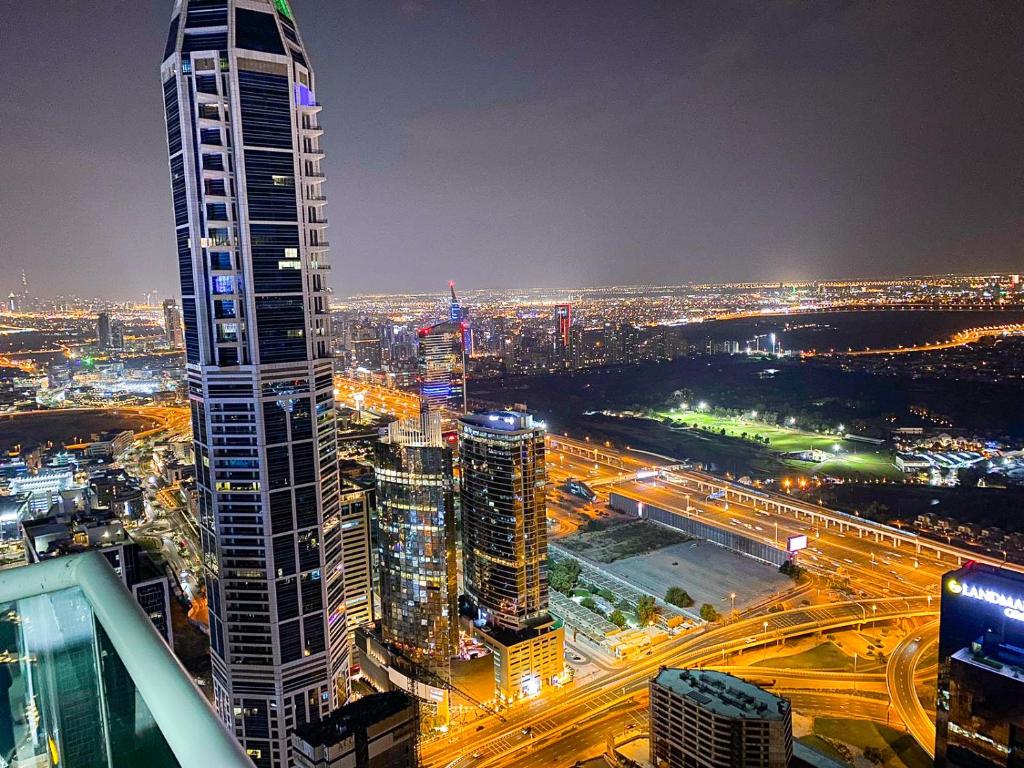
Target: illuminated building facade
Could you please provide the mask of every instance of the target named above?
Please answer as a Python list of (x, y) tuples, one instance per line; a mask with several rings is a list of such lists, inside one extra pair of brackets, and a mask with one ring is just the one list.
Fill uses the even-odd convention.
[(166, 299), (163, 303), (165, 337), (168, 347), (172, 349), (183, 349), (184, 343), (181, 310), (174, 299)]
[(464, 581), (467, 595), (478, 612), (479, 637), (493, 652), (497, 693), (507, 701), (531, 695), (556, 681), (564, 669), (564, 631), (560, 622), (552, 621), (548, 614), (545, 439), (545, 427), (534, 421), (532, 415), (519, 411), (495, 411), (469, 414), (459, 420)]
[(468, 414), (459, 420), (464, 576), (466, 593), (487, 623), (513, 630), (519, 630), (545, 617), (548, 609), (547, 558), (547, 537), (545, 499), (546, 478), (544, 428), (534, 421), (531, 414), (517, 411), (493, 411)]
[(287, 0), (176, 0), (161, 68), (195, 455), (204, 573), (209, 602), (214, 707), (259, 768), (290, 766), (289, 735), (296, 727), (319, 719), (341, 703), (348, 685), (332, 677), (347, 669), (347, 660), (332, 659), (328, 641), (323, 524), (338, 514), (337, 446), (327, 305), (325, 205), (315, 78)]
[(349, 484), (343, 480), (339, 493), (339, 502), (336, 515), (324, 519), (324, 531), (328, 610), (328, 640), (331, 652), (332, 678), (337, 685), (346, 685), (352, 653), (354, 634), (357, 627), (373, 623), (374, 617), (371, 558), (370, 511), (372, 490)]
[(465, 350), (462, 323), (449, 320), (434, 325), (421, 328), (418, 333), (417, 370), (418, 388), (421, 399), (427, 409), (433, 411), (444, 409), (465, 412)]
[(943, 576), (942, 587), (937, 695), (936, 766), (1014, 766), (1024, 763), (1024, 574), (981, 564), (973, 563)]
[(457, 564), (452, 450), (443, 443), (439, 414), (435, 412), (391, 423), (387, 434), (375, 447), (375, 469), (377, 488), (377, 517), (380, 564), (379, 582), (382, 638), (412, 661), (447, 679), (450, 672), (450, 660), (458, 645)]
[(554, 354), (555, 362), (564, 365), (572, 365), (572, 309), (570, 304), (560, 304), (555, 307), (554, 318)]

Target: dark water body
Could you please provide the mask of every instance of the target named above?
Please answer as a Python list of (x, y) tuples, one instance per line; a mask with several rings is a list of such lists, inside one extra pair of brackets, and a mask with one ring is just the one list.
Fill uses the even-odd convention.
[(958, 331), (973, 327), (1024, 322), (1024, 312), (933, 312), (915, 311), (911, 312), (842, 312), (706, 322), (686, 327), (693, 329), (689, 340), (694, 343), (706, 338), (722, 341), (733, 340), (743, 343), (757, 335), (775, 333), (784, 350), (837, 350), (905, 346), (948, 339)]
[[(910, 406), (924, 406), (951, 419), (955, 428), (991, 437), (1024, 438), (1024, 386), (1016, 384), (993, 384), (935, 379), (901, 378), (846, 371), (809, 361), (792, 360), (770, 361), (721, 356), (712, 358), (688, 358), (666, 363), (654, 363), (581, 372), (573, 375), (521, 377), (471, 383), (470, 398), (495, 404), (523, 403), (546, 419), (553, 430), (579, 433), (595, 424), (595, 418), (584, 416), (585, 411), (635, 409), (662, 405), (674, 391), (686, 389), (715, 406), (797, 414), (803, 423), (815, 418), (830, 424), (842, 424), (868, 432), (885, 428), (884, 416), (893, 415), (900, 424), (921, 423), (910, 412)], [(667, 428), (649, 422), (644, 427), (634, 422), (630, 429), (668, 433)]]

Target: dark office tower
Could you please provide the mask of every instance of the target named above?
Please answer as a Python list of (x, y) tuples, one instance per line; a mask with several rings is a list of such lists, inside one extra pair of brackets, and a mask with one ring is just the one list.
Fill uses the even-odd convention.
[(444, 445), (438, 413), (424, 413), (420, 417), (390, 423), (387, 435), (376, 446), (375, 464), (380, 568), (379, 583), (383, 639), (408, 658), (447, 679), (450, 671), (450, 659), (457, 649), (458, 639), (456, 536), (454, 513), (454, 486), (451, 449)]
[(290, 732), (338, 707), (348, 687), (331, 673), (348, 665), (331, 659), (327, 636), (323, 523), (338, 514), (337, 440), (333, 400), (326, 276), (327, 242), (316, 81), (287, 0), (176, 0), (161, 71), (196, 459), (200, 525), (209, 605), (214, 704), (258, 767), (286, 768)]
[(174, 299), (166, 299), (163, 303), (165, 337), (168, 347), (172, 349), (180, 349), (184, 347), (181, 313), (180, 309)]
[(444, 409), (465, 413), (465, 354), (462, 323), (449, 320), (434, 325), (421, 328), (418, 333), (417, 373), (420, 397), (427, 409), (433, 411)]
[(547, 558), (547, 537), (545, 503), (545, 431), (529, 414), (516, 411), (495, 411), (470, 414), (459, 420), (464, 576), (466, 593), (489, 624), (517, 630), (545, 617), (548, 609)]
[(98, 346), (102, 349), (109, 349), (111, 345), (111, 319), (109, 313), (101, 312), (97, 318), (97, 340)]
[(1024, 606), (1024, 573), (973, 563), (943, 576), (942, 584), (937, 702), (935, 766), (983, 768), (987, 766), (1018, 766), (1024, 764)]

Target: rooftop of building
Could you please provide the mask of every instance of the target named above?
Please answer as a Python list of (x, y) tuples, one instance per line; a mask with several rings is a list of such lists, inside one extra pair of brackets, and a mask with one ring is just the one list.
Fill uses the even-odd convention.
[(404, 691), (392, 691), (365, 696), (334, 711), (326, 718), (318, 722), (309, 723), (296, 729), (295, 735), (310, 745), (328, 745), (336, 743), (359, 731), (363, 730), (414, 706), (414, 700)]
[(789, 716), (790, 704), (788, 700), (774, 695), (751, 683), (724, 672), (673, 668), (663, 668), (655, 679), (656, 684), (681, 696), (691, 699), (703, 708), (718, 715), (736, 719), (781, 720)]
[(561, 619), (549, 618), (520, 630), (514, 630), (502, 627), (489, 625), (481, 628), (483, 634), (494, 639), (505, 647), (510, 647), (556, 630), (562, 626)]
[[(26, 544), (41, 558), (46, 558), (82, 552), (92, 548), (122, 544), (130, 541), (125, 533), (122, 521), (108, 510), (102, 509), (93, 510), (72, 515), (53, 515), (32, 520), (23, 520), (22, 527)], [(100, 535), (97, 543), (90, 544), (89, 531), (94, 532), (105, 529)]]
[(527, 432), (543, 428), (542, 423), (534, 421), (533, 414), (523, 411), (501, 410), (494, 410), (490, 411), (480, 411), (462, 416), (459, 420), (464, 424), (485, 429), (511, 433)]

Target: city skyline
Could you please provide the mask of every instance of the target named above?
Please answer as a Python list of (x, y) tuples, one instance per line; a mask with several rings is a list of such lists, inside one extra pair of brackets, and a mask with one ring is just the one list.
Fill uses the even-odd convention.
[[(345, 293), (429, 289), (439, 265), (465, 288), (530, 284), (663, 283), (945, 271), (968, 259), (982, 269), (1014, 269), (1020, 193), (1001, 152), (1014, 152), (1019, 103), (1006, 92), (1024, 67), (1013, 40), (1021, 18), (1014, 5), (940, 4), (921, 15), (908, 5), (766, 6), (741, 12), (692, 4), (622, 16), (613, 5), (509, 8), (484, 2), (439, 8), (426, 3), (314, 5), (296, 10), (317, 13), (307, 44), (332, 75), (325, 99), (326, 171), (347, 237), (335, 263), (347, 276)], [(35, 4), (21, 4), (10, 11), (10, 79), (21, 84), (0, 107), (10, 161), (0, 173), (0, 261), (17, 263), (25, 253), (59, 292), (137, 293), (174, 282), (160, 235), (168, 220), (162, 169), (151, 148), (159, 145), (162, 127), (144, 52), (163, 45), (168, 2), (149, 0), (126, 16), (115, 6), (74, 5), (52, 20)], [(43, 30), (70, 55), (44, 68), (30, 67)], [(119, 87), (85, 97), (80, 78), (83, 70), (118, 79)], [(61, 101), (63, 109), (39, 115), (28, 100), (41, 91)], [(46, 204), (56, 220), (41, 231), (28, 201)], [(116, 134), (124, 143), (124, 153), (91, 154)], [(121, 101), (143, 104), (123, 130)], [(118, 226), (117, 211), (132, 207), (132, 227)], [(82, 51), (79, 30), (88, 28), (96, 45)], [(117, 45), (123, 35), (138, 44)]]
[(7, 93), (0, 100), (6, 159), (0, 172), (0, 766), (213, 765), (229, 768), (572, 768), (601, 764), (650, 768), (980, 768), (1024, 764), (1024, 280), (1018, 265), (1024, 194), (1017, 178), (1024, 7), (1008, 3), (745, 0), (502, 2), (495, 0), (137, 0), (128, 12), (114, 4), (12, 7)]

